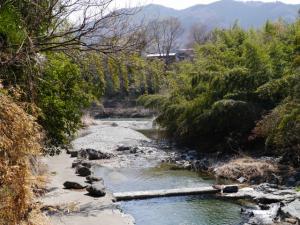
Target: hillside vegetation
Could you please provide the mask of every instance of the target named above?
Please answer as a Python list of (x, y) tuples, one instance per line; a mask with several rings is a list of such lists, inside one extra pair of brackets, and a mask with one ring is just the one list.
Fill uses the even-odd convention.
[[(134, 21), (138, 21), (143, 20), (150, 21), (158, 18), (163, 19), (171, 17), (177, 17), (184, 29), (180, 41), (183, 47), (189, 43), (190, 36), (189, 31), (194, 25), (201, 24), (211, 29), (218, 28), (229, 28), (237, 19), (240, 23), (241, 27), (245, 29), (261, 27), (267, 20), (276, 21), (279, 17), (290, 23), (295, 21), (297, 18), (297, 14), (300, 4), (286, 4), (279, 1), (275, 2), (249, 1), (227, 0), (219, 0), (221, 1), (216, 1), (209, 4), (199, 4), (185, 9), (177, 10), (160, 5), (150, 4), (144, 7), (139, 8), (139, 12), (134, 17)], [(299, 3), (296, 0), (295, 3)]]
[[(128, 28), (126, 21), (126, 16), (131, 14), (130, 10), (118, 14), (107, 11), (112, 1), (108, 0), (101, 1), (79, 0), (74, 1), (24, 0), (5, 0), (0, 2), (0, 225), (36, 224), (41, 225), (44, 221), (33, 221), (31, 217), (39, 217), (34, 198), (40, 175), (36, 173), (37, 160), (43, 153), (47, 154), (49, 147), (68, 144), (77, 130), (82, 127), (81, 120), (84, 110), (90, 106), (92, 102), (98, 101), (105, 92), (139, 95), (146, 93), (155, 93), (159, 85), (160, 67), (164, 68), (161, 62), (153, 62), (150, 68), (146, 67), (146, 63), (138, 53), (143, 41), (138, 29)], [(82, 12), (81, 24), (74, 24), (67, 18), (76, 11), (80, 23), (80, 12)], [(95, 34), (102, 37), (92, 43), (91, 38)], [(107, 30), (114, 30), (113, 34)]]
[[(194, 61), (181, 62), (173, 66), (168, 75), (171, 87), (167, 95), (147, 95), (140, 98), (140, 102), (146, 106), (158, 110), (157, 122), (166, 129), (170, 136), (174, 137), (182, 143), (198, 146), (199, 151), (206, 152), (218, 151), (237, 152), (245, 150), (253, 151), (257, 150), (261, 153), (282, 156), (296, 166), (300, 166), (300, 60), (300, 20), (292, 24), (286, 24), (281, 21), (275, 23), (267, 22), (262, 29), (245, 31), (236, 24), (232, 28), (225, 30), (218, 29), (214, 30), (209, 41), (201, 45), (195, 46), (195, 57)], [(261, 142), (264, 146), (263, 152), (259, 147)]]

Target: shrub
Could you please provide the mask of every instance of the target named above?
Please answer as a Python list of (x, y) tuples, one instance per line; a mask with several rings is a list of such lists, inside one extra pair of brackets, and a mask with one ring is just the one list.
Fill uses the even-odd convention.
[(55, 54), (51, 55), (48, 55), (48, 60), (41, 79), (38, 86), (38, 95), (37, 106), (41, 109), (42, 114), (39, 118), (40, 123), (46, 131), (52, 145), (63, 144), (68, 141), (68, 137), (72, 135), (81, 125), (81, 118), (83, 109), (88, 106), (93, 99), (92, 89), (89, 83), (85, 81), (79, 66), (75, 64), (64, 54)]
[(296, 166), (300, 166), (300, 103), (297, 101), (288, 101), (273, 109), (273, 110), (260, 121), (257, 124), (254, 130), (254, 134), (258, 137), (262, 137), (266, 139), (265, 145), (268, 152), (273, 153), (284, 156), (284, 159), (291, 162)]

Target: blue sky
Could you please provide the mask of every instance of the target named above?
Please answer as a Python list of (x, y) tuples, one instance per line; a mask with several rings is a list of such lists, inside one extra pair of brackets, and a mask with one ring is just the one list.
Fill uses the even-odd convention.
[[(123, 6), (132, 6), (149, 4), (151, 3), (158, 4), (173, 8), (180, 9), (188, 8), (189, 7), (198, 4), (206, 4), (217, 1), (215, 0), (116, 0), (117, 4), (121, 4), (123, 8)], [(292, 4), (300, 4), (300, 0), (281, 0), (281, 2)], [(261, 0), (259, 1), (268, 2), (275, 2), (275, 0)]]

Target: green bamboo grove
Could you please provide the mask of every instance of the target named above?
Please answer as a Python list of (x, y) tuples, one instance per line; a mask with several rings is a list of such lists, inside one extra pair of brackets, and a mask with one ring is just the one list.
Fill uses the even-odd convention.
[(143, 94), (151, 93), (149, 94), (158, 93), (162, 85), (166, 83), (166, 78), (164, 74), (164, 63), (157, 59), (149, 60), (137, 54), (125, 55), (119, 54), (112, 57), (102, 59), (103, 68), (105, 72), (105, 78), (106, 82), (105, 95), (110, 96), (126, 96), (137, 97)]
[(296, 165), (300, 165), (300, 37), (300, 19), (292, 24), (287, 24), (282, 21), (272, 23), (268, 21), (264, 27), (258, 30), (251, 29), (246, 31), (242, 29), (236, 24), (229, 29), (217, 29), (213, 31), (210, 40), (204, 44), (195, 46), (195, 58), (193, 62), (181, 62), (174, 66), (172, 73), (176, 75), (170, 76), (170, 89), (166, 94), (150, 95), (144, 95), (138, 101), (147, 107), (156, 109), (159, 113), (157, 121), (170, 135), (180, 142), (197, 146), (201, 152), (226, 151), (236, 152), (243, 151), (259, 151), (265, 154), (277, 154), (291, 161)]

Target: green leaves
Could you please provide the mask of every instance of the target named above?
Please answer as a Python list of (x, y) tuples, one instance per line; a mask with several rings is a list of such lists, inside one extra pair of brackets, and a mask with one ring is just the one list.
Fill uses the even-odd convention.
[(300, 104), (299, 99), (295, 100), (288, 98), (273, 109), (268, 115), (264, 116), (262, 120), (258, 123), (254, 130), (255, 136), (262, 137), (266, 139), (266, 150), (272, 153), (283, 156), (287, 161), (291, 161), (295, 166), (300, 166), (300, 151), (299, 147), (300, 139)]
[[(272, 149), (287, 148), (291, 146), (298, 149), (300, 157), (299, 144), (299, 101), (300, 93), (299, 78), (299, 67), (294, 67), (299, 57), (299, 46), (297, 35), (300, 31), (299, 22), (289, 26), (281, 21), (274, 23), (268, 22), (262, 30), (244, 31), (236, 25), (227, 30), (215, 30), (208, 42), (196, 47), (196, 56), (193, 62), (182, 62), (175, 66), (171, 74), (173, 74), (171, 82), (175, 83), (169, 91), (168, 95), (160, 96), (147, 96), (140, 98), (145, 106), (158, 109), (159, 113), (157, 120), (176, 140), (191, 144), (201, 145), (205, 143), (211, 142), (210, 149), (232, 149), (232, 145), (228, 144), (228, 140), (234, 140), (236, 150), (250, 141), (248, 139), (257, 121), (261, 120), (254, 131), (258, 134), (262, 131), (267, 149), (272, 142)], [(270, 116), (263, 117), (268, 110), (272, 110)]]
[(5, 44), (9, 46), (14, 48), (16, 50), (22, 43), (26, 37), (26, 33), (21, 19), (20, 13), (13, 5), (9, 4), (5, 4), (4, 6), (0, 8), (0, 40), (2, 39)]
[(38, 105), (41, 109), (43, 114), (40, 116), (39, 120), (48, 133), (48, 137), (52, 139), (52, 144), (59, 144), (67, 142), (68, 138), (81, 126), (80, 120), (82, 115), (82, 110), (87, 107), (94, 98), (92, 90), (92, 84), (85, 81), (85, 80), (78, 65), (73, 63), (63, 54), (51, 54), (53, 55), (48, 55), (47, 64), (44, 70), (43, 76), (38, 85)]

